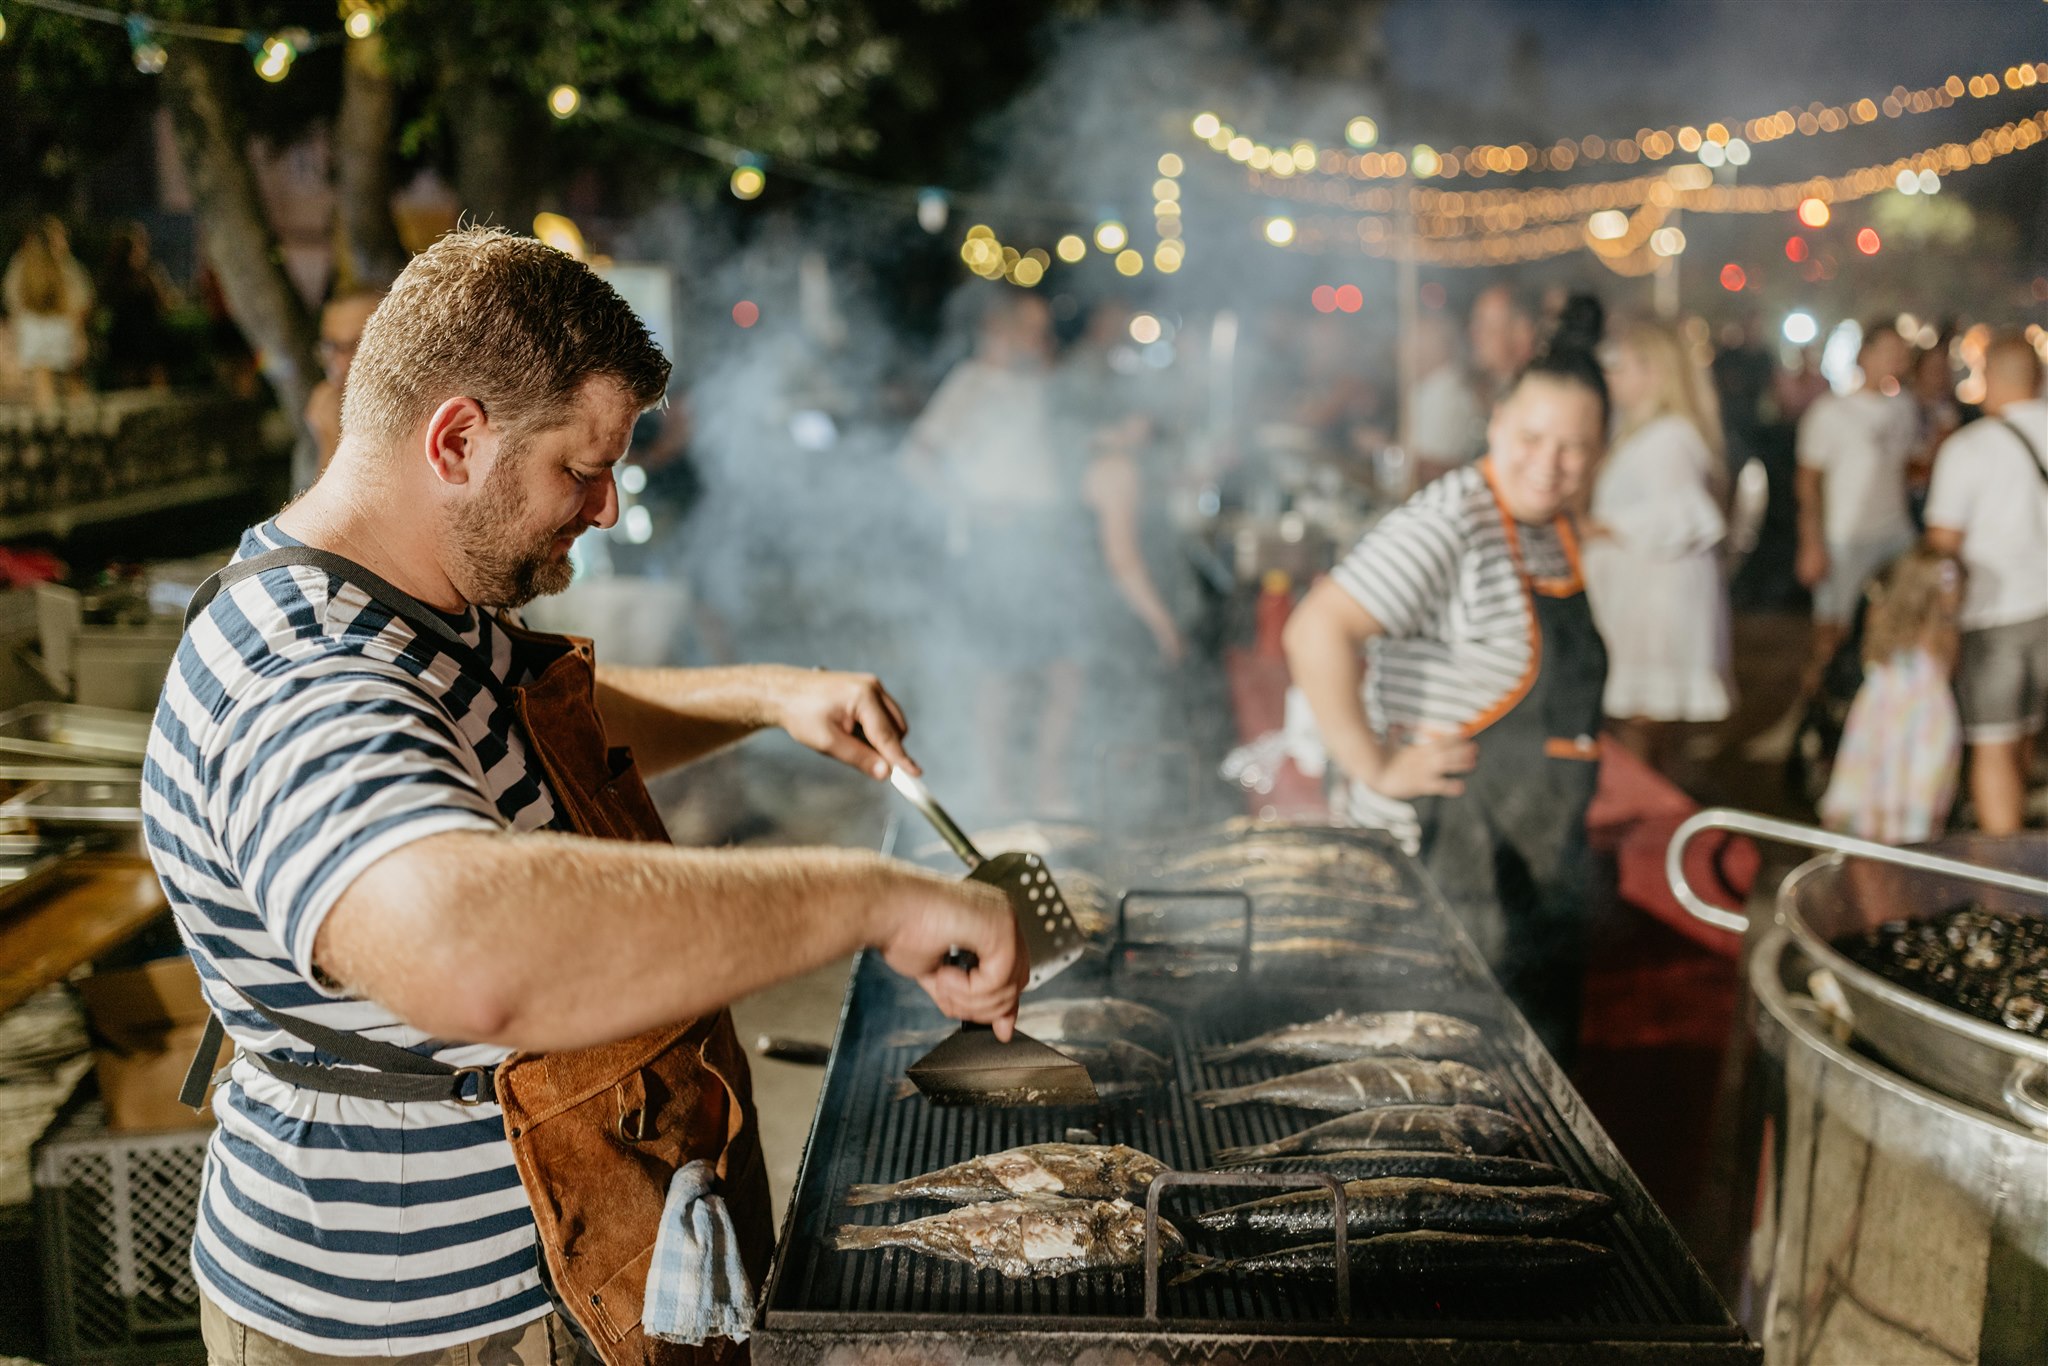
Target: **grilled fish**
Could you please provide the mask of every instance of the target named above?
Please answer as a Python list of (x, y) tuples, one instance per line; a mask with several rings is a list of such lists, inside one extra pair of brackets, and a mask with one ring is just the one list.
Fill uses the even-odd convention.
[(1484, 1073), (1462, 1062), (1370, 1057), (1329, 1064), (1243, 1086), (1196, 1092), (1193, 1098), (1207, 1108), (1259, 1102), (1325, 1111), (1352, 1112), (1387, 1106), (1439, 1106), (1480, 1105), (1503, 1108), (1506, 1102), (1500, 1090)]
[(1239, 1162), (1225, 1170), (1275, 1174), (1324, 1173), (1345, 1181), (1395, 1177), (1427, 1177), (1480, 1185), (1564, 1185), (1569, 1181), (1564, 1171), (1548, 1163), (1506, 1156), (1389, 1149), (1320, 1153), (1252, 1159)]
[[(1509, 1186), (1474, 1184), (1429, 1177), (1386, 1177), (1345, 1183), (1349, 1232), (1359, 1237), (1422, 1228), (1472, 1233), (1549, 1233), (1577, 1228), (1606, 1214), (1614, 1205), (1610, 1196), (1565, 1185)], [(1335, 1204), (1326, 1191), (1312, 1189), (1289, 1192), (1200, 1214), (1195, 1221), (1212, 1232), (1292, 1236), (1334, 1231)]]
[(1404, 972), (1412, 968), (1436, 971), (1447, 969), (1452, 962), (1446, 954), (1382, 942), (1349, 937), (1293, 936), (1270, 939), (1254, 939), (1254, 955), (1261, 958), (1310, 956), (1327, 962), (1321, 965), (1350, 971), (1383, 971)]
[[(1039, 1194), (995, 1203), (973, 1204), (894, 1226), (842, 1225), (834, 1242), (838, 1251), (860, 1251), (899, 1247), (993, 1271), (1015, 1279), (1061, 1276), (1074, 1272), (1128, 1269), (1141, 1265), (1144, 1245), (1144, 1209), (1124, 1200), (1073, 1200)], [(1183, 1238), (1165, 1219), (1158, 1221), (1162, 1260), (1171, 1260), (1186, 1251)]]
[(1287, 1137), (1263, 1144), (1216, 1150), (1215, 1161), (1225, 1164), (1291, 1155), (1382, 1149), (1446, 1151), (1461, 1154), (1498, 1154), (1533, 1141), (1533, 1134), (1521, 1120), (1496, 1110), (1479, 1106), (1393, 1105), (1334, 1118)]
[[(1108, 997), (1052, 999), (1025, 1002), (1020, 1006), (1016, 1028), (1036, 1040), (1065, 1049), (1069, 1044), (1107, 1049), (1113, 1042), (1125, 1042), (1151, 1049), (1171, 1049), (1173, 1033), (1171, 1021), (1162, 1013), (1136, 1002)], [(932, 1045), (944, 1039), (952, 1030), (942, 1027), (929, 1030), (901, 1031), (884, 1040), (891, 1047)]]
[(851, 1206), (920, 1198), (965, 1203), (1017, 1196), (1048, 1195), (1097, 1200), (1137, 1197), (1166, 1166), (1150, 1156), (1124, 1145), (1086, 1145), (1050, 1143), (1024, 1146), (976, 1158), (888, 1185), (852, 1185), (844, 1201)]
[[(1347, 1250), (1354, 1274), (1450, 1282), (1547, 1278), (1597, 1270), (1613, 1258), (1610, 1248), (1573, 1239), (1420, 1230), (1386, 1234), (1349, 1241)], [(1332, 1272), (1336, 1263), (1334, 1241), (1297, 1246), (1231, 1259), (1194, 1257), (1192, 1268), (1177, 1278), (1175, 1284), (1216, 1273), (1289, 1276)]]
[(1287, 1026), (1231, 1046), (1208, 1052), (1207, 1060), (1218, 1063), (1259, 1056), (1328, 1061), (1350, 1060), (1381, 1054), (1402, 1054), (1419, 1058), (1456, 1058), (1472, 1053), (1482, 1037), (1478, 1027), (1462, 1019), (1425, 1010), (1355, 1014), (1339, 1010), (1319, 1020)]
[[(1082, 1065), (1094, 1084), (1099, 1099), (1111, 1099), (1125, 1097), (1163, 1086), (1172, 1079), (1173, 1069), (1168, 1059), (1140, 1045), (1113, 1038), (1102, 1045), (1067, 1042), (1058, 1044), (1058, 1051)], [(917, 1093), (916, 1085), (907, 1078), (898, 1081), (893, 1093), (895, 1099), (905, 1099)]]

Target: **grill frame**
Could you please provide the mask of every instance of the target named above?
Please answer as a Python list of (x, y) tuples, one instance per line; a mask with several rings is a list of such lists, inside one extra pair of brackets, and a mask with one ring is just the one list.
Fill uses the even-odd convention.
[[(1400, 872), (1400, 895), (1434, 934), (1450, 966), (1441, 974), (1397, 973), (1310, 984), (1226, 971), (1166, 988), (1143, 974), (1148, 952), (1097, 957), (1071, 969), (1045, 996), (1125, 995), (1167, 1008), (1177, 1025), (1174, 1084), (1164, 1095), (1107, 1102), (1095, 1114), (1079, 1109), (939, 1110), (921, 1099), (889, 1100), (885, 1089), (920, 1048), (889, 1036), (939, 1021), (918, 992), (864, 953), (846, 989), (826, 1077), (752, 1344), (761, 1363), (831, 1360), (1214, 1361), (1603, 1362), (1737, 1363), (1760, 1359), (1688, 1251), (1485, 968), (1476, 949), (1413, 862), (1377, 832), (1287, 828), (1290, 839), (1353, 844), (1386, 859)], [(1341, 1005), (1353, 1009), (1437, 1008), (1481, 1023), (1486, 1047), (1470, 1061), (1494, 1075), (1538, 1138), (1528, 1151), (1617, 1200), (1604, 1238), (1619, 1253), (1593, 1306), (1567, 1322), (1526, 1315), (1474, 1318), (1438, 1300), (1427, 1313), (1408, 1312), (1419, 1293), (1351, 1283), (1352, 1320), (1340, 1325), (1331, 1286), (1229, 1282), (1160, 1291), (1159, 1319), (1147, 1321), (1143, 1273), (1133, 1270), (1019, 1283), (906, 1251), (837, 1254), (824, 1241), (838, 1223), (891, 1223), (937, 1211), (938, 1206), (903, 1204), (846, 1209), (837, 1202), (849, 1181), (887, 1181), (1018, 1143), (1056, 1140), (1099, 1117), (1103, 1141), (1126, 1141), (1181, 1169), (1200, 1170), (1216, 1146), (1262, 1140), (1325, 1117), (1265, 1105), (1203, 1111), (1188, 1098), (1192, 1090), (1282, 1073), (1300, 1064), (1206, 1063), (1198, 1050), (1253, 1029)], [(1159, 888), (1159, 848), (1099, 846), (1094, 856), (1051, 859), (1087, 868), (1112, 888)], [(1215, 955), (1235, 963), (1240, 944), (1216, 940)], [(1182, 1186), (1170, 1204), (1181, 1209), (1203, 1194)], [(1224, 1011), (1229, 1019), (1220, 1032), (1207, 1023)]]

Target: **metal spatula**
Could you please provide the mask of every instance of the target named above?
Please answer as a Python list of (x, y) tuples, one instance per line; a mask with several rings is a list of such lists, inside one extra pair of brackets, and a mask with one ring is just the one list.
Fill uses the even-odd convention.
[[(1021, 1031), (1007, 1044), (998, 1041), (989, 1026), (968, 1024), (905, 1070), (910, 1082), (937, 1104), (1026, 1105), (1094, 1104), (1099, 1098), (1084, 1066)], [(918, 779), (899, 770), (892, 772), (892, 784), (919, 809), (969, 868), (968, 879), (998, 888), (1009, 900), (1031, 959), (1027, 989), (1035, 988), (1079, 959), (1086, 943), (1042, 860), (1036, 854), (1006, 853), (986, 860)], [(973, 954), (956, 950), (958, 966), (973, 967)]]
[(1000, 889), (1010, 901), (1032, 962), (1026, 990), (1036, 989), (1081, 958), (1087, 943), (1043, 860), (1038, 854), (1010, 852), (986, 859), (916, 777), (893, 769), (891, 783), (921, 812), (968, 867), (968, 879)]

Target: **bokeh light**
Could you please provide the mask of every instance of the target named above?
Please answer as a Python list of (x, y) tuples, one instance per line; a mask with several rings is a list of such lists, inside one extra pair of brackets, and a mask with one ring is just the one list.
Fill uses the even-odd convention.
[(1082, 260), (1086, 254), (1086, 242), (1077, 234), (1066, 234), (1059, 239), (1055, 247), (1055, 252), (1062, 261), (1069, 263), (1076, 263)]
[(755, 302), (743, 300), (735, 304), (731, 311), (732, 320), (741, 328), (750, 328), (758, 322), (761, 312)]
[(1729, 292), (1739, 292), (1746, 287), (1748, 277), (1743, 267), (1733, 262), (1724, 265), (1719, 276), (1722, 287)]
[(1339, 311), (1346, 313), (1357, 313), (1362, 308), (1363, 300), (1362, 290), (1354, 284), (1344, 284), (1335, 290), (1335, 302)]
[(1797, 209), (1797, 215), (1801, 223), (1810, 228), (1817, 228), (1825, 227), (1831, 219), (1832, 214), (1828, 204), (1819, 198), (1809, 197), (1800, 202)]
[(1812, 315), (1804, 311), (1795, 311), (1787, 316), (1782, 326), (1782, 334), (1787, 342), (1795, 346), (1805, 346), (1814, 341), (1819, 332), (1818, 323)]
[(1336, 288), (1326, 284), (1315, 287), (1311, 293), (1311, 305), (1317, 311), (1323, 313), (1333, 312), (1336, 308)]
[(1106, 253), (1117, 253), (1127, 246), (1130, 237), (1124, 225), (1115, 220), (1105, 220), (1097, 226), (1094, 235), (1096, 247)]
[(1162, 334), (1162, 327), (1159, 319), (1148, 313), (1137, 313), (1131, 320), (1128, 328), (1131, 339), (1141, 345), (1148, 345), (1158, 340)]
[(1880, 236), (1873, 227), (1863, 227), (1856, 235), (1855, 242), (1858, 250), (1865, 255), (1876, 255), (1882, 246)]
[(574, 115), (580, 107), (582, 98), (579, 90), (574, 85), (560, 84), (553, 88), (548, 95), (548, 106), (551, 113), (558, 119), (566, 119)]
[(1125, 249), (1117, 254), (1114, 264), (1119, 273), (1128, 277), (1133, 277), (1143, 272), (1143, 256), (1134, 249)]
[(1353, 147), (1362, 149), (1373, 146), (1378, 138), (1378, 126), (1374, 120), (1365, 116), (1358, 116), (1348, 121), (1345, 131), (1346, 140)]
[(1803, 262), (1807, 260), (1810, 253), (1809, 243), (1803, 238), (1795, 235), (1787, 239), (1785, 246), (1785, 254), (1788, 260), (1795, 263)]
[(1160, 175), (1164, 176), (1173, 177), (1181, 175), (1184, 169), (1184, 164), (1182, 158), (1176, 154), (1169, 152), (1162, 155), (1157, 162), (1157, 169)]
[(1197, 115), (1192, 121), (1191, 128), (1195, 137), (1205, 140), (1212, 138), (1220, 131), (1221, 123), (1216, 114), (1205, 112)]
[(1275, 246), (1286, 246), (1293, 242), (1296, 234), (1295, 225), (1291, 219), (1283, 216), (1277, 216), (1266, 220), (1262, 229), (1265, 240)]

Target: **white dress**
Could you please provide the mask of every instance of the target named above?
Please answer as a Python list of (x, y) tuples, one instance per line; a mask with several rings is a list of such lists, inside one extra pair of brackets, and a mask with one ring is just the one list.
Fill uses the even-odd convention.
[(1583, 563), (1592, 610), (1610, 656), (1603, 706), (1608, 716), (1672, 721), (1718, 721), (1731, 712), (1729, 609), (1717, 548), (1726, 534), (1726, 521), (1708, 483), (1714, 453), (1688, 420), (1668, 414), (1645, 425), (1610, 452), (1597, 477), (1590, 516), (1610, 533), (1584, 545)]

